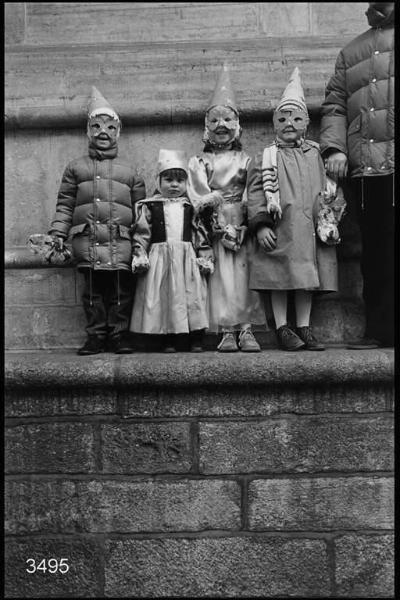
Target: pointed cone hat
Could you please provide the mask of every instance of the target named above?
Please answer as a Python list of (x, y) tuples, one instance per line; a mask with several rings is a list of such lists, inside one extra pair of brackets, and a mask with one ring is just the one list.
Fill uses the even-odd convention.
[(288, 83), (276, 108), (276, 110), (280, 110), (287, 105), (291, 105), (301, 109), (307, 113), (307, 108), (306, 104), (303, 90), (301, 82), (300, 71), (297, 66), (295, 67), (289, 79)]
[(187, 160), (185, 152), (180, 150), (164, 149), (160, 149), (158, 161), (157, 166), (157, 171), (158, 175), (164, 171), (170, 169), (182, 169), (187, 173), (188, 169)]
[(101, 114), (106, 114), (119, 121), (119, 116), (99, 91), (96, 87), (92, 86), (91, 97), (88, 104), (88, 118)]
[(208, 106), (207, 111), (216, 106), (227, 106), (233, 109), (238, 114), (238, 110), (236, 105), (235, 96), (231, 85), (228, 67), (226, 64), (224, 64), (221, 71), (215, 88), (213, 94), (212, 98)]

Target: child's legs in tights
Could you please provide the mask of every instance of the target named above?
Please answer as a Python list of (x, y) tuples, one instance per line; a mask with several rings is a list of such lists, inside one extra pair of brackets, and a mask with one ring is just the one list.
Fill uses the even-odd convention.
[(274, 316), (276, 329), (278, 329), (283, 325), (287, 324), (287, 290), (271, 290), (271, 302), (273, 314)]
[[(297, 327), (309, 326), (312, 303), (312, 292), (304, 290), (295, 290), (295, 299), (296, 321)], [(276, 327), (277, 329), (283, 325), (287, 324), (287, 290), (271, 290), (271, 301)]]
[(295, 290), (295, 301), (296, 319), (296, 323), (297, 327), (302, 327), (309, 326), (312, 303), (312, 292), (304, 290)]

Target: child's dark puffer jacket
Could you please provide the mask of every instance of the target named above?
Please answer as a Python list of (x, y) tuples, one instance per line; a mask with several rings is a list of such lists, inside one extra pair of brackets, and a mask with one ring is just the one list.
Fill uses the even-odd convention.
[(134, 215), (134, 204), (145, 197), (145, 186), (143, 180), (135, 176), (133, 168), (118, 158), (99, 160), (84, 156), (70, 162), (65, 169), (59, 191), (55, 214), (49, 233), (65, 239), (71, 238), (74, 258), (78, 267), (90, 267), (97, 270), (131, 270), (132, 249), (131, 232)]

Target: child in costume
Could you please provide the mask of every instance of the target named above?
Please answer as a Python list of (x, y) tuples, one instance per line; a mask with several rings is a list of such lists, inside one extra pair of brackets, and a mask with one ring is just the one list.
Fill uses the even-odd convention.
[[(335, 244), (340, 241), (337, 226), (344, 209), (343, 198), (338, 197), (336, 184), (326, 176), (318, 144), (305, 138), (309, 118), (300, 79), (300, 72), (296, 67), (274, 113), (273, 120), (276, 137), (274, 142), (252, 160), (249, 166), (247, 191), (249, 226), (256, 237), (257, 242), (250, 266), (250, 288), (263, 293), (269, 291), (279, 345), (282, 349), (293, 351), (302, 348), (310, 350), (324, 350), (324, 346), (315, 339), (310, 327), (310, 321), (313, 293), (317, 291), (337, 291), (337, 264)], [(293, 292), (296, 312), (296, 330), (287, 325), (287, 299), (289, 290)]]
[(133, 298), (133, 289), (131, 267), (132, 252), (131, 231), (135, 203), (145, 197), (145, 183), (135, 175), (133, 167), (118, 157), (118, 140), (120, 133), (121, 123), (118, 115), (97, 89), (93, 87), (88, 112), (87, 135), (89, 139), (89, 154), (70, 162), (65, 169), (59, 190), (55, 216), (48, 232), (56, 242), (59, 250), (70, 235), (72, 239), (72, 252), (78, 268), (84, 277), (83, 305), (87, 321), (87, 341), (78, 351), (79, 355), (97, 354), (106, 350), (118, 353), (132, 353), (128, 330)]
[[(215, 256), (215, 270), (209, 280), (208, 300), (209, 326), (210, 331), (222, 331), (222, 338), (217, 348), (218, 352), (234, 352), (240, 350), (247, 352), (260, 352), (260, 347), (252, 332), (251, 324), (267, 325), (261, 299), (257, 293), (249, 290), (248, 254), (252, 241), (247, 234), (246, 207), (243, 195), (245, 191), (247, 171), (250, 158), (241, 148), (239, 118), (227, 67), (224, 65), (206, 114), (204, 138), (205, 146), (201, 154), (190, 159), (188, 188), (189, 196), (197, 211), (200, 215), (210, 235)], [(239, 330), (238, 339), (235, 332)]]
[(193, 219), (193, 208), (186, 194), (187, 164), (183, 151), (160, 149), (158, 163), (158, 189), (154, 196), (139, 202), (136, 206), (136, 217), (133, 236), (133, 248), (132, 271), (136, 273), (144, 273), (138, 279), (130, 327), (131, 331), (137, 333), (164, 335), (164, 352), (176, 352), (177, 334), (190, 334), (190, 350), (194, 352), (202, 351), (202, 340), (204, 331), (208, 326), (206, 307), (207, 283), (200, 273), (206, 274), (213, 270), (212, 254), (204, 227)]

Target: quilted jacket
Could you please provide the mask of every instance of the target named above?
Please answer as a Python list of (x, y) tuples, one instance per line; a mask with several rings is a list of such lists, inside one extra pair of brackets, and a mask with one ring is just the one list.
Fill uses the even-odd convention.
[(378, 24), (357, 37), (341, 50), (336, 61), (335, 72), (328, 84), (322, 110), (320, 141), (321, 152), (324, 157), (335, 149), (346, 154), (348, 158), (349, 170), (352, 177), (386, 175), (394, 172), (394, 11), (389, 16), (383, 17)]
[(55, 216), (51, 224), (50, 234), (59, 236), (64, 239), (71, 238), (74, 258), (78, 267), (88, 267), (101, 270), (131, 270), (132, 247), (131, 230), (134, 218), (134, 204), (145, 197), (145, 189), (144, 182), (135, 176), (133, 168), (118, 158), (98, 160), (86, 155), (70, 162), (65, 169), (59, 190)]

